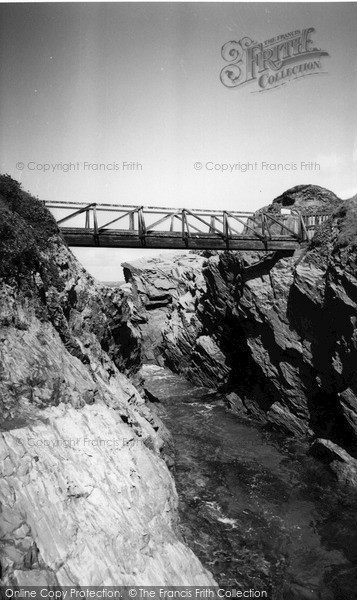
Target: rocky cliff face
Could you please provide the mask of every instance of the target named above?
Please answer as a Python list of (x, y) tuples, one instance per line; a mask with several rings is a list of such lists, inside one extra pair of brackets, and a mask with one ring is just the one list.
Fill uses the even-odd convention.
[(127, 282), (131, 284), (133, 298), (141, 319), (136, 319), (143, 338), (142, 353), (143, 362), (155, 362), (161, 365), (165, 363), (174, 370), (197, 382), (201, 382), (201, 371), (205, 372), (202, 380), (207, 384), (209, 377), (208, 371), (211, 364), (212, 370), (211, 386), (216, 386), (221, 377), (216, 368), (218, 362), (225, 374), (228, 370), (224, 368), (225, 358), (212, 338), (204, 334), (204, 330), (200, 317), (201, 301), (207, 290), (206, 282), (202, 270), (204, 258), (196, 254), (184, 253), (163, 258), (154, 258), (124, 264), (124, 273)]
[(59, 236), (55, 222), (39, 202), (27, 195), (9, 177), (2, 177), (0, 183), (0, 258), (1, 293), (0, 314), (1, 360), (0, 398), (2, 413), (0, 441), (1, 467), (1, 584), (8, 585), (205, 585), (214, 583), (212, 578), (189, 549), (181, 541), (176, 518), (177, 497), (173, 481), (164, 460), (167, 451), (168, 435), (158, 418), (154, 416), (126, 375), (136, 369), (140, 359), (140, 334), (127, 317), (135, 313), (127, 290), (119, 291), (98, 286), (74, 258)]
[(206, 260), (197, 254), (191, 253), (182, 253), (160, 258), (144, 259), (123, 265), (126, 280), (131, 286), (134, 303), (140, 316), (136, 321), (143, 337), (142, 362), (164, 364), (197, 383), (215, 387), (225, 379), (229, 372), (225, 357), (212, 336), (205, 334), (202, 316), (203, 308), (203, 299), (207, 293), (207, 286), (203, 266)]
[[(318, 231), (309, 247), (290, 257), (268, 257), (255, 262), (249, 257), (234, 255), (211, 259), (206, 267), (209, 289), (205, 306), (206, 326), (212, 333), (216, 330), (232, 361), (231, 380), (248, 411), (263, 413), (272, 422), (289, 431), (300, 433), (311, 431), (339, 442), (352, 449), (356, 440), (356, 429), (353, 416), (356, 411), (356, 378), (353, 365), (356, 358), (356, 242), (357, 238), (356, 201), (344, 203)], [(231, 343), (226, 332), (218, 327), (226, 321), (227, 315), (231, 324), (229, 330), (238, 343)], [(241, 364), (249, 377), (238, 376)], [(214, 304), (211, 299), (218, 296), (225, 301)], [(336, 210), (337, 201), (332, 203), (330, 213)], [(312, 188), (310, 199), (310, 207), (315, 195)], [(321, 200), (318, 196), (315, 201), (319, 207)]]
[[(185, 311), (177, 299), (173, 299), (162, 329), (161, 351), (170, 367), (183, 373), (197, 383), (212, 386), (223, 386), (227, 393), (227, 401), (234, 410), (255, 416), (290, 434), (319, 436), (342, 446), (352, 454), (356, 454), (357, 428), (357, 378), (355, 368), (357, 356), (356, 312), (357, 292), (357, 199), (343, 202), (332, 193), (316, 186), (299, 186), (286, 192), (272, 203), (268, 210), (277, 211), (284, 207), (295, 207), (307, 214), (331, 214), (330, 218), (317, 229), (311, 244), (292, 255), (252, 253), (221, 253), (208, 258), (202, 266), (205, 284), (201, 283), (193, 317), (188, 323)], [(132, 271), (134, 283), (141, 275)], [(145, 271), (147, 279), (153, 284), (149, 271)]]

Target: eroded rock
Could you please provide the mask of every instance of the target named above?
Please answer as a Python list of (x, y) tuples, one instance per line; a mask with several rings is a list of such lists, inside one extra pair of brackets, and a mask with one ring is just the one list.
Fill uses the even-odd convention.
[(115, 290), (99, 285), (84, 270), (65, 245), (51, 216), (39, 201), (22, 192), (16, 183), (6, 177), (0, 180), (0, 216), (8, 222), (2, 230), (0, 264), (0, 404), (2, 415), (0, 434), (0, 503), (3, 528), (1, 534), (1, 584), (21, 586), (160, 585), (211, 585), (215, 582), (193, 553), (183, 544), (178, 527), (176, 489), (164, 459), (168, 433), (159, 418), (152, 412), (127, 375), (136, 371), (140, 363), (140, 334), (131, 320), (140, 319), (133, 303), (131, 289)]
[(310, 449), (310, 454), (325, 464), (327, 464), (335, 475), (339, 483), (353, 488), (357, 487), (357, 460), (347, 453), (346, 451), (330, 440), (322, 439), (316, 439), (313, 443)]
[[(164, 360), (169, 367), (201, 385), (220, 388), (236, 394), (249, 414), (288, 433), (300, 436), (316, 435), (328, 438), (352, 453), (356, 453), (357, 395), (356, 363), (357, 357), (357, 250), (357, 198), (342, 202), (335, 194), (317, 186), (302, 185), (288, 190), (265, 209), (275, 212), (287, 207), (297, 209), (308, 215), (331, 215), (316, 230), (313, 240), (294, 253), (222, 252), (209, 257), (203, 262), (193, 255), (196, 265), (191, 267), (195, 273), (202, 270), (204, 281), (196, 273), (197, 293), (189, 290), (195, 300), (193, 313), (185, 311), (187, 288), (179, 290), (169, 306), (161, 308), (158, 332), (156, 361)], [(133, 275), (139, 294), (145, 294), (143, 280), (154, 286), (157, 272), (165, 271), (170, 279), (170, 267), (165, 260), (164, 267), (156, 261), (155, 272), (145, 269), (143, 262)]]

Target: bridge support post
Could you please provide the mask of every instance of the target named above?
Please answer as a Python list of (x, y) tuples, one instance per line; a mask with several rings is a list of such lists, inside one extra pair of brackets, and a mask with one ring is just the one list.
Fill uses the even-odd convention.
[(94, 204), (93, 207), (93, 216), (94, 240), (96, 246), (99, 246), (99, 237), (98, 224), (97, 217), (96, 204)]
[(261, 229), (262, 235), (264, 239), (265, 248), (267, 248), (267, 244), (266, 229), (266, 217), (264, 213), (265, 212), (262, 212), (261, 217)]
[(223, 231), (224, 237), (226, 244), (226, 248), (229, 249), (229, 229), (228, 216), (226, 211), (223, 211)]
[(186, 246), (187, 248), (188, 246), (188, 239), (190, 235), (190, 233), (187, 218), (187, 214), (185, 209), (183, 209), (182, 212), (181, 216), (182, 224), (182, 238)]
[(138, 208), (138, 227), (139, 237), (141, 241), (141, 246), (146, 246), (146, 238), (145, 240), (146, 232), (146, 227), (143, 212), (143, 207)]
[(130, 212), (132, 213), (129, 213), (129, 230), (132, 231), (135, 229), (134, 216), (134, 212)]
[(308, 234), (304, 218), (300, 213), (299, 218), (299, 235), (302, 242), (307, 241), (308, 241)]

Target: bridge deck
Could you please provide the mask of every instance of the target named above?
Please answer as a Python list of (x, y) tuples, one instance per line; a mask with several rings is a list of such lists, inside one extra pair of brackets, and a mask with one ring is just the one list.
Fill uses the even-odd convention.
[(226, 240), (214, 234), (204, 233), (192, 234), (183, 238), (180, 232), (146, 232), (145, 236), (139, 236), (138, 231), (114, 230), (101, 231), (100, 235), (96, 236), (85, 228), (68, 228), (62, 227), (61, 231), (68, 245), (74, 247), (92, 247), (123, 248), (181, 249), (193, 249), (202, 250), (206, 249), (219, 250), (229, 249), (234, 250), (260, 250), (264, 251), (287, 250), (294, 250), (300, 246), (299, 240), (285, 236), (275, 236), (271, 239), (262, 240), (255, 236), (239, 235), (233, 235)]

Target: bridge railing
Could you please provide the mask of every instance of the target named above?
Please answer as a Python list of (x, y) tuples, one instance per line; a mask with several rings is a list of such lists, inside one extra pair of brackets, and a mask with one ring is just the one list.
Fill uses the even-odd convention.
[(323, 214), (319, 215), (302, 215), (306, 230), (306, 235), (308, 240), (311, 240), (314, 235), (316, 228), (321, 225), (328, 220), (331, 215), (327, 214)]
[(150, 207), (124, 205), (120, 206), (108, 204), (93, 203), (89, 204), (54, 202), (45, 202), (46, 206), (56, 212), (67, 213), (56, 221), (60, 227), (80, 228), (92, 234), (99, 239), (101, 234), (112, 230), (138, 235), (144, 244), (145, 238), (163, 232), (179, 235), (186, 239), (195, 236), (218, 236), (226, 241), (238, 236), (242, 238), (255, 238), (263, 241), (277, 238), (302, 241), (311, 239), (316, 226), (326, 219), (329, 215), (309, 216), (305, 217), (293, 209), (290, 214), (283, 214), (266, 211), (251, 212), (178, 208)]

